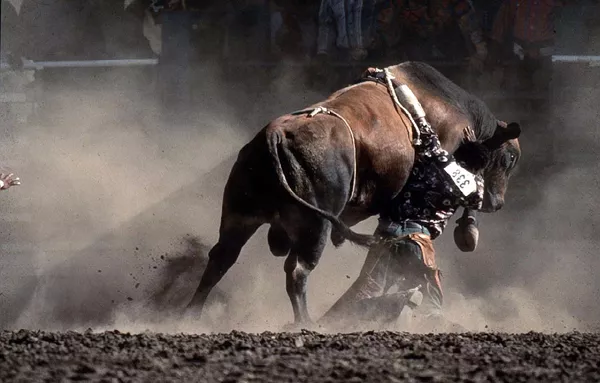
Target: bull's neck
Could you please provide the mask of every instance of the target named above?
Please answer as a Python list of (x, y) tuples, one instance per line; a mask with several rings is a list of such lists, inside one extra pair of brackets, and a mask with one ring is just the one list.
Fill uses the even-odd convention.
[(463, 142), (464, 136), (464, 130), (459, 131), (453, 127), (448, 126), (442, 123), (443, 124), (436, 125), (441, 127), (436, 129), (434, 124), (434, 130), (438, 135), (443, 149), (450, 153), (454, 153)]

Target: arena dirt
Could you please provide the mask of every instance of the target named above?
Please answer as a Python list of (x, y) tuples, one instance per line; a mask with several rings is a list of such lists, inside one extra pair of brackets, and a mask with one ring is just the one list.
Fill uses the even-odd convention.
[(478, 382), (489, 381), (502, 382), (599, 381), (600, 343), (597, 335), (574, 333), (553, 336), (536, 333), (516, 335), (483, 333), (471, 334), (412, 335), (399, 333), (379, 332), (354, 333), (341, 335), (323, 335), (310, 332), (249, 334), (235, 331), (229, 334), (200, 335), (126, 334), (115, 331), (104, 333), (56, 333), (21, 331), (0, 333), (0, 381), (75, 381), (130, 382), (144, 381), (258, 382)]

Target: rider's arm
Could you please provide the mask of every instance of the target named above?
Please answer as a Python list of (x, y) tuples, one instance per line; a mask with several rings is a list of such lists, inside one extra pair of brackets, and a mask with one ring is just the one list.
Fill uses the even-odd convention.
[(455, 243), (460, 250), (464, 252), (471, 252), (475, 250), (478, 244), (479, 232), (475, 215), (475, 211), (467, 209), (464, 209), (462, 217), (457, 221), (458, 225), (454, 228), (454, 239)]
[(476, 192), (462, 199), (461, 206), (470, 210), (480, 210), (483, 202), (484, 186), (484, 180), (481, 174), (490, 162), (491, 158), (489, 149), (483, 144), (475, 142), (467, 142), (457, 149), (453, 155), (455, 161), (462, 167), (474, 175), (476, 186)]
[(476, 191), (464, 199), (464, 203), (462, 205), (465, 209), (472, 210), (476, 211), (482, 208), (484, 193), (484, 181), (482, 176), (476, 173), (475, 177), (475, 181), (477, 186)]
[(478, 242), (479, 234), (478, 223), (476, 217), (476, 211), (481, 209), (483, 201), (484, 186), (483, 179), (480, 175), (476, 175), (477, 188), (476, 192), (465, 198), (462, 205), (464, 209), (463, 214), (456, 222), (458, 224), (455, 228), (454, 233), (454, 239), (455, 243), (460, 250), (464, 252), (471, 252), (476, 249)]

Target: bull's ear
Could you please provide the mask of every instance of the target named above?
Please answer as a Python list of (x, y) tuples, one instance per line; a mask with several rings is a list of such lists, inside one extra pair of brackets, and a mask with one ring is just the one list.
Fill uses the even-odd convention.
[(519, 137), (521, 133), (521, 128), (519, 124), (514, 122), (507, 125), (503, 122), (499, 122), (496, 128), (494, 135), (483, 143), (492, 150), (498, 148), (504, 143), (510, 140), (515, 139)]
[(517, 139), (520, 136), (521, 132), (521, 128), (519, 124), (515, 122), (511, 122), (513, 123), (509, 123), (504, 133), (506, 141), (507, 140)]

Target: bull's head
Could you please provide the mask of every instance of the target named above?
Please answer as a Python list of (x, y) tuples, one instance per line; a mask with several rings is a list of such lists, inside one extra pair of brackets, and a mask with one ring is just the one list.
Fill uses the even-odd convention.
[(486, 167), (483, 172), (483, 176), (485, 183), (485, 188), (483, 204), (481, 211), (490, 213), (499, 210), (504, 204), (505, 195), (510, 177), (521, 156), (521, 152), (518, 140), (521, 130), (519, 124), (515, 123), (511, 123), (507, 125), (503, 122), (498, 122), (494, 135), (483, 143), (490, 151), (490, 158)]

